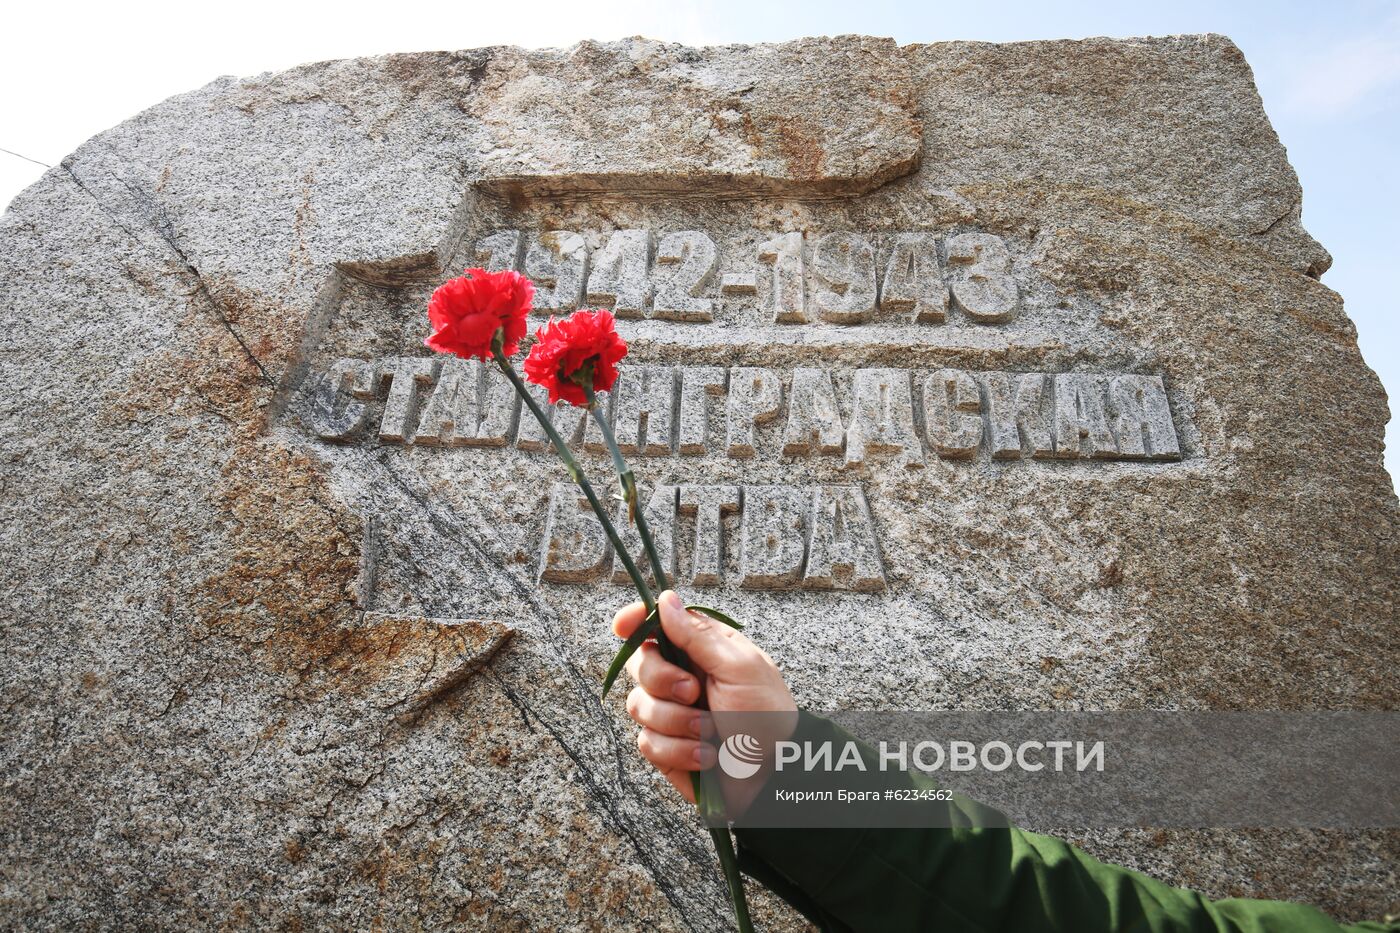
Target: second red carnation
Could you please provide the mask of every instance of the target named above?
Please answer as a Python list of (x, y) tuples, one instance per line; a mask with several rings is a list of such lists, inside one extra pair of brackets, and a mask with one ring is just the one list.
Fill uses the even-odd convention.
[(551, 405), (562, 399), (578, 407), (587, 406), (587, 395), (579, 381), (591, 361), (592, 367), (592, 387), (597, 392), (610, 391), (617, 378), (616, 364), (627, 354), (627, 345), (617, 333), (613, 314), (606, 310), (578, 310), (562, 321), (551, 321), (536, 333), (537, 341), (531, 348), (523, 366), (527, 380), (547, 388)]

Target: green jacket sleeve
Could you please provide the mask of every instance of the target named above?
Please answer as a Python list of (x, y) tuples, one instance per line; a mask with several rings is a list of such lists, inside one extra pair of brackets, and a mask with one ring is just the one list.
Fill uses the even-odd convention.
[[(1369, 923), (1341, 926), (1312, 907), (1292, 903), (1242, 899), (1211, 901), (1191, 891), (1172, 887), (1125, 868), (1102, 863), (1059, 839), (1015, 829), (962, 827), (953, 819), (954, 828), (884, 829), (735, 829), (741, 868), (785, 899), (825, 931), (926, 931), (982, 933), (1104, 933), (1126, 931), (1149, 933), (1324, 933), (1396, 930), (1400, 927)], [(832, 723), (803, 712), (796, 740), (845, 744), (851, 737)], [(931, 786), (920, 774), (891, 774), (904, 785)], [(874, 751), (860, 746), (873, 763)], [(952, 806), (977, 807), (969, 802)]]

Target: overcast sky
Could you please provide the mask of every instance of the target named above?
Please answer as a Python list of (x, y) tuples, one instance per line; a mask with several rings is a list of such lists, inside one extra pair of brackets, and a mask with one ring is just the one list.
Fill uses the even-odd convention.
[[(1305, 188), (1303, 223), (1336, 259), (1324, 281), (1344, 296), (1365, 356), (1393, 395), (1400, 391), (1400, 329), (1395, 313), (1400, 252), (1400, 186), (1395, 173), (1400, 127), (1400, 2), (1241, 2), (1226, 5), (1174, 0), (1145, 3), (998, 0), (997, 4), (807, 0), (799, 3), (703, 2), (699, 0), (539, 3), (304, 2), (249, 0), (232, 4), (182, 3), (121, 2), (11, 5), (0, 40), (0, 147), (18, 155), (0, 152), (0, 203), (5, 204), (44, 171), (89, 137), (176, 93), (198, 87), (223, 74), (246, 76), (317, 60), (383, 53), (513, 44), (537, 47), (638, 35), (693, 44), (777, 41), (808, 35), (856, 33), (893, 37), (902, 43), (962, 39), (994, 41), (1213, 32), (1227, 34), (1243, 49), (1254, 69), (1263, 100)], [(1393, 478), (1400, 470), (1400, 428), (1391, 422), (1386, 457)]]

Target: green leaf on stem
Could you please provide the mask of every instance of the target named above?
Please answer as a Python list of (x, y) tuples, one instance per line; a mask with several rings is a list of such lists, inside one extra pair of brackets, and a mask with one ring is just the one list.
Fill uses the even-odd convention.
[(716, 620), (737, 630), (743, 630), (744, 626), (726, 614), (718, 610), (708, 607), (696, 604), (686, 606), (687, 610), (699, 612), (704, 614)]
[[(660, 627), (659, 608), (654, 608), (618, 650), (611, 662), (604, 680), (601, 697), (605, 699), (629, 658), (640, 648), (641, 644), (654, 635)], [(743, 630), (743, 625), (716, 609), (695, 604), (685, 606), (687, 610), (700, 612), (737, 630)]]
[(628, 659), (660, 626), (659, 609), (653, 608), (644, 620), (620, 648), (613, 658), (604, 680), (601, 696), (604, 700)]

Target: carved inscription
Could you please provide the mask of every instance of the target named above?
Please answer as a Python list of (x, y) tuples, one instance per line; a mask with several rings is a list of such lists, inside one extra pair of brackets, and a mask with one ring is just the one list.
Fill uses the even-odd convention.
[(581, 306), (584, 296), (584, 287), (587, 280), (589, 254), (583, 237), (577, 233), (565, 231), (552, 231), (535, 235), (525, 255), (523, 274), (533, 280), (536, 287), (533, 312), (540, 315), (566, 314)]
[(687, 455), (704, 455), (707, 451), (707, 439), (709, 428), (709, 415), (711, 399), (724, 395), (727, 384), (727, 371), (720, 367), (686, 367), (681, 370), (679, 406), (679, 453)]
[(882, 309), (893, 311), (912, 310), (917, 323), (941, 323), (945, 320), (949, 299), (949, 289), (943, 277), (939, 259), (937, 239), (932, 234), (904, 234), (897, 237), (893, 245), (884, 274), (881, 302)]
[(805, 279), (803, 255), (803, 236), (799, 231), (779, 235), (759, 246), (757, 260), (770, 266), (769, 280), (770, 284), (763, 294), (762, 308), (776, 323), (803, 323), (807, 321), (805, 297)]
[(369, 402), (374, 400), (376, 392), (370, 361), (341, 358), (324, 375), (313, 398), (311, 415), (316, 433), (323, 439), (338, 440), (350, 437), (359, 431), (369, 413)]
[(837, 455), (842, 452), (845, 436), (845, 430), (834, 387), (829, 372), (822, 369), (800, 368), (793, 371), (786, 424), (784, 431), (782, 453), (788, 456), (806, 456), (814, 454)]
[(653, 288), (649, 272), (651, 256), (652, 236), (648, 230), (619, 230), (612, 234), (604, 247), (592, 256), (587, 289), (588, 304), (611, 308), (618, 318), (641, 318), (650, 304)]
[[(873, 523), (864, 495), (859, 486), (661, 486), (644, 495), (646, 514), (668, 575), (700, 588), (728, 584), (750, 589), (802, 588), (832, 590), (873, 591), (885, 589), (886, 581)], [(539, 566), (539, 579), (559, 583), (597, 583), (607, 579), (623, 585), (631, 582), (575, 485), (558, 482), (550, 495)], [(677, 566), (675, 543), (679, 517), (686, 520), (693, 532), (689, 566)], [(630, 553), (641, 555), (640, 545), (620, 512), (617, 524)], [(727, 540), (725, 518), (739, 515), (733, 541)], [(737, 548), (737, 571), (728, 579), (729, 548)]]
[[(599, 394), (623, 451), (640, 457), (829, 458), (848, 470), (922, 468), (930, 459), (1179, 461), (1181, 451), (1162, 377), (1148, 374), (978, 372), (966, 370), (857, 369), (838, 380), (830, 369), (803, 368), (787, 371), (762, 367), (687, 367), (636, 363), (627, 368), (611, 392)], [(513, 446), (526, 451), (548, 451), (548, 440), (533, 418), (524, 416), (509, 384), (495, 368), (453, 359), (395, 357), (374, 361), (336, 360), (318, 381), (307, 412), (312, 431), (323, 439), (442, 447)], [(532, 387), (559, 432), (572, 447), (597, 453), (604, 451), (596, 424), (573, 406), (546, 407), (543, 389)]]
[(943, 324), (954, 307), (964, 322), (983, 325), (1003, 324), (1015, 318), (1021, 301), (1011, 252), (1003, 238), (983, 231), (942, 235), (928, 232), (780, 231), (741, 248), (732, 246), (727, 258), (711, 236), (699, 230), (663, 231), (620, 229), (603, 236), (571, 231), (496, 230), (477, 239), (471, 253), (475, 262), (491, 270), (514, 268), (537, 282), (536, 312), (564, 314), (583, 304), (612, 308), (619, 318), (643, 318), (698, 323), (713, 322), (727, 302), (749, 302), (766, 322), (784, 324), (824, 323), (855, 326), (877, 320), (921, 324)]
[[(994, 459), (1019, 459), (1025, 450), (1034, 458), (1046, 458), (1053, 454), (1053, 442), (1049, 422), (1044, 416), (1044, 402), (1050, 378), (1041, 373), (983, 373), (981, 379), (985, 394), (989, 449)], [(1164, 451), (1169, 447), (1164, 441), (1157, 449)], [(1171, 447), (1175, 448), (1175, 436), (1173, 432)], [(1130, 377), (1139, 381), (1145, 377)]]
[(923, 467), (924, 457), (916, 431), (910, 374), (907, 370), (885, 369), (862, 369), (855, 373), (851, 419), (846, 434), (845, 458), (847, 466), (863, 466), (869, 458), (890, 457), (906, 468)]
[[(983, 464), (970, 475), (1006, 468), (1051, 471), (1101, 469), (1106, 461), (1177, 461), (1183, 457), (1166, 385), (1160, 375), (1122, 372), (1030, 372), (842, 365), (869, 357), (839, 351), (852, 337), (818, 334), (797, 368), (757, 365), (682, 365), (658, 358), (654, 326), (630, 324), (640, 349), (609, 392), (599, 393), (600, 413), (628, 457), (678, 459), (639, 500), (667, 577), (688, 586), (875, 592), (888, 585), (873, 515), (862, 484), (882, 471), (915, 480), (930, 464)], [(611, 308), (619, 318), (728, 328), (738, 342), (808, 343), (808, 335), (786, 327), (868, 328), (873, 341), (922, 340), (916, 334), (880, 332), (882, 326), (996, 327), (1016, 320), (1031, 259), (995, 234), (979, 231), (780, 230), (712, 236), (704, 231), (625, 228), (610, 231), (505, 229), (486, 232), (469, 242), (469, 265), (521, 271), (535, 282), (534, 314), (559, 316), (585, 306)], [(329, 443), (427, 448), (446, 459), (492, 455), (552, 457), (551, 442), (496, 366), (450, 357), (406, 356), (331, 359), (306, 382), (294, 411), (311, 434)], [(560, 481), (548, 493), (536, 566), (538, 583), (629, 585), (630, 575), (574, 484)], [(588, 413), (567, 404), (549, 407), (543, 388), (529, 389), (561, 439), (574, 451), (607, 459), (599, 425)], [(613, 501), (617, 531), (647, 573), (650, 566), (623, 504)], [(948, 334), (951, 346), (990, 347), (985, 333)], [(803, 469), (813, 485), (784, 484), (783, 463)], [(701, 354), (724, 344), (719, 335), (702, 339)], [(761, 481), (740, 485), (749, 463)], [(693, 481), (717, 473), (715, 486)], [(744, 336), (755, 325), (764, 336)]]
[(866, 501), (859, 487), (819, 486), (814, 498), (810, 523), (811, 532), (803, 578), (804, 585), (811, 588), (867, 591), (882, 590), (885, 585), (885, 578)]
[(672, 452), (674, 437), (673, 408), (676, 396), (675, 389), (675, 367), (641, 364), (624, 368), (612, 390), (614, 398), (612, 422), (619, 449), (629, 455), (664, 456)]
[(781, 411), (782, 395), (781, 377), (773, 370), (762, 368), (741, 367), (731, 370), (728, 403), (726, 407), (726, 451), (731, 458), (751, 458), (756, 454), (757, 425), (776, 419)]
[(954, 300), (973, 320), (984, 323), (1000, 323), (1010, 319), (1015, 310), (1017, 299), (1016, 286), (1010, 275), (1011, 263), (1009, 252), (1000, 237), (983, 233), (964, 233), (949, 238), (947, 245), (948, 262), (955, 272), (951, 288)]
[(663, 319), (704, 322), (713, 320), (713, 299), (707, 298), (718, 263), (718, 250), (709, 236), (698, 230), (666, 234), (662, 239), (656, 253), (656, 270), (657, 288), (653, 301), (653, 317)]
[(400, 357), (386, 360), (377, 373), (388, 387), (380, 428), (379, 437), (381, 442), (412, 443), (413, 431), (415, 403), (420, 388), (434, 384), (435, 360), (418, 357)]
[(746, 486), (743, 491), (739, 563), (739, 583), (740, 587), (765, 589), (793, 587), (800, 581), (806, 556), (807, 514), (810, 504), (810, 489), (777, 485)]
[(540, 580), (563, 583), (585, 583), (597, 580), (607, 567), (611, 549), (600, 524), (577, 487), (572, 483), (556, 483), (552, 490), (543, 537), (539, 574)]
[[(661, 485), (654, 489), (642, 508), (668, 580), (676, 578), (675, 524), (677, 505), (677, 486)], [(619, 507), (613, 522), (629, 554), (639, 561), (644, 575), (654, 583), (654, 577), (644, 556), (644, 548), (635, 525), (627, 521), (627, 509), (625, 503), (618, 503)], [(614, 554), (612, 579), (614, 583), (629, 584), (631, 579), (620, 559)]]
[(693, 517), (694, 524), (694, 537), (693, 556), (689, 582), (696, 586), (714, 586), (721, 582), (724, 559), (722, 549), (722, 524), (725, 516), (737, 512), (740, 504), (740, 487), (730, 485), (708, 486), (687, 484), (679, 487), (679, 514)]
[(876, 310), (877, 296), (874, 247), (868, 240), (853, 233), (831, 233), (818, 240), (813, 248), (812, 275), (816, 285), (814, 301), (819, 319), (833, 323), (857, 324), (868, 320)]
[(475, 440), (481, 408), (478, 396), (480, 388), (479, 362), (453, 358), (442, 361), (438, 374), (435, 387), (423, 409), (414, 436), (414, 443), (422, 445), (464, 445)]
[(983, 436), (982, 402), (978, 384), (969, 372), (943, 369), (933, 373), (926, 381), (924, 387), (924, 404), (928, 441), (940, 458), (967, 459), (976, 453)]
[(522, 238), (521, 230), (506, 230), (493, 233), (478, 241), (474, 253), (475, 264), (488, 271), (518, 270)]

